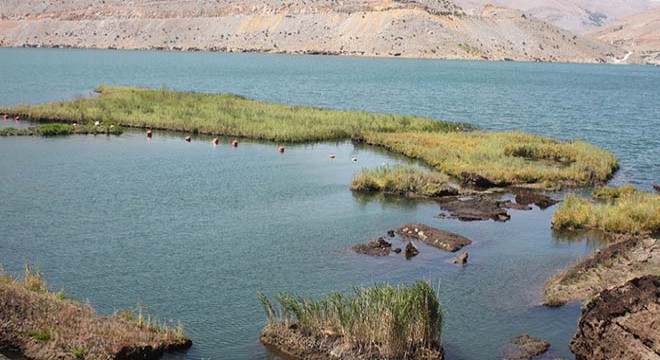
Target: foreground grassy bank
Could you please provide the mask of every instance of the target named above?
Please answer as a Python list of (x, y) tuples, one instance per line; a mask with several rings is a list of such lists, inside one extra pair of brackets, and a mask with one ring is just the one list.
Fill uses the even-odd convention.
[(660, 234), (660, 194), (649, 193), (637, 190), (630, 186), (626, 186), (619, 188), (606, 188), (595, 190), (592, 195), (600, 201), (594, 201), (573, 195), (569, 195), (553, 216), (553, 228), (562, 230), (587, 229), (596, 229), (614, 233), (631, 234)]
[(316, 300), (282, 293), (277, 297), (278, 307), (270, 299), (262, 294), (258, 295), (266, 311), (268, 322), (260, 336), (261, 341), (267, 345), (273, 346), (297, 358), (309, 358), (336, 357), (345, 359), (370, 358), (411, 359), (441, 359), (443, 355), (440, 339), (442, 316), (438, 299), (432, 288), (426, 282), (418, 282), (411, 286), (394, 287), (387, 285), (356, 289), (352, 295), (333, 293)]
[(109, 317), (100, 316), (88, 305), (67, 299), (63, 293), (54, 293), (49, 291), (40, 273), (32, 271), (27, 265), (23, 280), (17, 280), (0, 272), (0, 348), (18, 349), (29, 359), (70, 359), (155, 358), (160, 356), (165, 350), (186, 349), (193, 344), (185, 336), (180, 326), (171, 328), (149, 317), (144, 317), (141, 312), (124, 311), (117, 315)]
[(235, 95), (218, 95), (133, 88), (100, 86), (96, 89), (100, 96), (63, 102), (37, 105), (29, 105), (0, 109), (0, 112), (18, 115), (29, 120), (50, 122), (118, 124), (124, 126), (254, 138), (282, 142), (297, 142), (343, 140), (351, 139), (386, 148), (426, 162), (442, 173), (460, 179), (466, 183), (481, 186), (533, 185), (550, 187), (590, 185), (607, 181), (618, 167), (617, 159), (611, 153), (580, 141), (562, 142), (545, 137), (517, 132), (489, 132), (477, 131), (470, 125), (445, 122), (420, 117), (322, 109), (310, 107), (273, 104), (251, 100)]

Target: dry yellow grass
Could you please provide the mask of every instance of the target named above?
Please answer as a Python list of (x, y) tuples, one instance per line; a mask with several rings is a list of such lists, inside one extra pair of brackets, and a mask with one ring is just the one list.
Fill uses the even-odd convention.
[(66, 299), (63, 293), (49, 292), (39, 272), (34, 272), (26, 265), (24, 280), (17, 280), (0, 272), (0, 345), (18, 348), (29, 358), (38, 359), (111, 359), (118, 355), (131, 353), (153, 356), (167, 349), (186, 349), (192, 344), (184, 335), (181, 326), (169, 327), (149, 317), (130, 318), (118, 315), (107, 317), (97, 315), (93, 308), (89, 305)]

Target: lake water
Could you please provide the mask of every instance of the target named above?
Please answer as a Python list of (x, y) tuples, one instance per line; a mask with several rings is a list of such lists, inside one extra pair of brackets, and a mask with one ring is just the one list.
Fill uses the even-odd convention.
[[(549, 226), (553, 210), (512, 211), (512, 221), (505, 223), (481, 222), (466, 223), (433, 218), (440, 212), (437, 204), (389, 198), (356, 196), (347, 189), (354, 173), (362, 167), (407, 161), (383, 152), (346, 143), (326, 143), (289, 146), (282, 156), (271, 143), (244, 141), (234, 150), (226, 139), (215, 149), (205, 137), (186, 144), (178, 134), (157, 132), (149, 143), (141, 133), (130, 131), (119, 137), (79, 136), (60, 138), (0, 138), (0, 262), (6, 271), (19, 274), (26, 259), (41, 268), (53, 289), (65, 288), (70, 295), (89, 300), (103, 314), (141, 303), (161, 318), (181, 320), (196, 344), (188, 352), (171, 358), (210, 359), (261, 359), (273, 357), (257, 341), (265, 319), (255, 292), (274, 294), (281, 290), (316, 296), (327, 292), (383, 282), (402, 283), (424, 278), (437, 287), (446, 312), (443, 334), (448, 359), (494, 359), (506, 340), (525, 331), (550, 341), (555, 354), (571, 359), (568, 347), (581, 306), (572, 304), (556, 310), (538, 307), (543, 282), (561, 268), (590, 252), (599, 243), (578, 237), (570, 239), (552, 233)], [(53, 101), (89, 95), (94, 86), (104, 83), (212, 92), (230, 92), (268, 101), (421, 115), (476, 124), (491, 129), (520, 129), (565, 139), (581, 138), (612, 151), (621, 159), (622, 168), (613, 183), (629, 182), (646, 189), (660, 180), (660, 104), (660, 69), (648, 67), (558, 64), (508, 63), (267, 55), (84, 50), (0, 49), (0, 105)], [(353, 254), (349, 246), (384, 234), (389, 229), (411, 222), (420, 222), (470, 237), (470, 265), (462, 268), (451, 264), (452, 254), (422, 246), (422, 253), (410, 262), (396, 256), (378, 260)], [(14, 126), (13, 121), (0, 122), (0, 126)]]

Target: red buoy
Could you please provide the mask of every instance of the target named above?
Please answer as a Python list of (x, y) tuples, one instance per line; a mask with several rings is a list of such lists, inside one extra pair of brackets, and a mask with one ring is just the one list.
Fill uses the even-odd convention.
[(14, 119), (16, 120), (14, 121), (20, 121), (20, 118), (17, 114)]
[(152, 138), (153, 135), (152, 130), (148, 130), (146, 133), (147, 138)]
[(279, 153), (284, 153), (285, 149), (283, 146), (280, 146), (278, 149)]
[(237, 140), (233, 140), (232, 143), (232, 147), (238, 147), (238, 142)]
[(212, 144), (214, 145), (218, 145), (219, 143), (219, 139), (217, 138), (213, 138), (212, 140)]
[(3, 119), (6, 120), (8, 119), (8, 114), (3, 114)]
[(186, 142), (191, 142), (191, 136), (186, 136), (185, 139)]
[(335, 159), (336, 158), (335, 154), (331, 153), (330, 155), (329, 153), (329, 158), (331, 159)]

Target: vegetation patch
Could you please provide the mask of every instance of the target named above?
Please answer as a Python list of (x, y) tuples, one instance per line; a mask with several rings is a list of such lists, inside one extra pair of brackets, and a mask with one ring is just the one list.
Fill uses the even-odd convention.
[(623, 187), (618, 189), (606, 188), (594, 191), (594, 196), (605, 200), (596, 202), (589, 199), (581, 198), (574, 195), (569, 195), (553, 216), (553, 229), (596, 229), (614, 233), (633, 234), (660, 234), (660, 195), (636, 190), (631, 187)]
[(399, 165), (390, 167), (386, 165), (372, 169), (363, 169), (354, 176), (351, 186), (351, 190), (362, 192), (381, 192), (409, 197), (439, 197), (455, 195), (459, 193), (458, 188), (454, 187), (450, 184), (448, 176), (437, 172), (427, 171), (411, 166)]
[(58, 293), (50, 292), (40, 273), (31, 269), (26, 265), (23, 279), (19, 280), (0, 273), (0, 348), (16, 348), (23, 352), (26, 358), (39, 359), (95, 359), (118, 358), (154, 358), (169, 350), (181, 350), (189, 348), (193, 343), (183, 334), (182, 326), (171, 327), (149, 316), (132, 319), (127, 319), (118, 315), (107, 317), (97, 315), (91, 306), (66, 299)]
[(264, 344), (272, 346), (296, 358), (329, 358), (333, 357), (347, 359), (389, 358), (394, 359), (442, 359), (443, 352), (440, 340), (442, 315), (437, 295), (427, 283), (419, 281), (413, 285), (396, 287), (389, 285), (355, 289), (353, 294), (332, 293), (317, 300), (283, 293), (277, 296), (275, 303), (269, 298), (260, 293), (259, 298), (266, 312), (268, 323), (260, 335), (260, 339)]
[(0, 136), (63, 136), (75, 134), (92, 134), (121, 135), (123, 131), (122, 131), (121, 127), (110, 124), (101, 124), (97, 125), (95, 124), (77, 125), (57, 123), (48, 123), (32, 127), (19, 129), (11, 127), (0, 129)]
[[(88, 125), (96, 122), (134, 127), (242, 137), (283, 142), (300, 142), (346, 140), (351, 139), (386, 148), (426, 162), (442, 173), (479, 186), (535, 185), (547, 187), (591, 185), (606, 182), (618, 167), (617, 159), (611, 153), (580, 141), (562, 142), (545, 137), (517, 132), (474, 132), (475, 126), (439, 121), (422, 117), (324, 109), (320, 108), (266, 103), (231, 94), (208, 94), (123, 87), (98, 86), (99, 96), (55, 103), (36, 105), (24, 105), (0, 110), (32, 121), (73, 123)], [(394, 184), (393, 190), (398, 193), (412, 177), (400, 168), (395, 175), (403, 184)], [(375, 178), (385, 177), (382, 169), (366, 175)], [(417, 186), (419, 191), (433, 194), (433, 190)], [(4, 131), (8, 134), (20, 132), (14, 129)]]
[(371, 132), (364, 135), (364, 142), (371, 144), (381, 146), (409, 157), (423, 160), (441, 172), (457, 178), (472, 179), (474, 174), (484, 178), (482, 182), (496, 186), (535, 184), (546, 185), (551, 188), (558, 185), (571, 186), (596, 184), (606, 182), (618, 168), (618, 161), (614, 155), (604, 150), (580, 141), (562, 142), (546, 137), (518, 132), (479, 132), (441, 133), (410, 132), (406, 133), (381, 133)]

